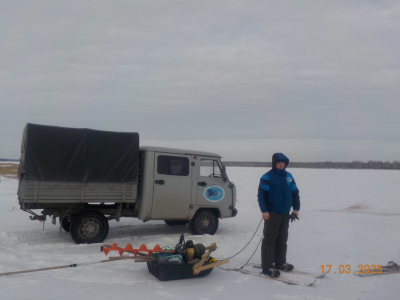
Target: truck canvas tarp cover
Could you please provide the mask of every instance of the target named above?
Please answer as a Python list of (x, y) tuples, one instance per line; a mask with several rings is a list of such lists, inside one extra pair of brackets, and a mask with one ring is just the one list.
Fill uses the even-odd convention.
[(21, 157), (19, 171), (20, 179), (48, 181), (85, 182), (132, 182), (137, 180), (139, 164), (139, 134), (134, 132), (112, 132), (86, 129), (67, 128), (32, 124), (28, 123), (24, 130), (21, 149)]

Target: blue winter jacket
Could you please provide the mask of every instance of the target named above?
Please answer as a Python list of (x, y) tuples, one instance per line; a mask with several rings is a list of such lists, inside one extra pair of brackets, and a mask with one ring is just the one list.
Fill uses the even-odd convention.
[[(288, 214), (291, 208), (298, 211), (300, 210), (300, 202), (299, 191), (292, 175), (286, 171), (286, 168), (289, 163), (289, 159), (282, 153), (275, 153), (272, 158), (272, 169), (261, 177), (258, 192), (258, 200), (260, 208), (262, 212), (270, 212), (270, 211), (281, 214)], [(276, 163), (281, 161), (285, 162), (285, 170), (280, 170), (276, 168)]]

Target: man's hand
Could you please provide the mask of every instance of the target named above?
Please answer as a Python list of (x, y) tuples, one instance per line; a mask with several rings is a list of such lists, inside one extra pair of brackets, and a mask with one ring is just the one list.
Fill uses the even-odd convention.
[(291, 214), (289, 216), (289, 220), (292, 222), (296, 220), (296, 219), (299, 220), (298, 215), (298, 211), (294, 210), (293, 210)]
[(262, 213), (262, 218), (265, 220), (269, 220), (270, 219), (270, 215), (269, 212), (264, 212), (266, 213)]

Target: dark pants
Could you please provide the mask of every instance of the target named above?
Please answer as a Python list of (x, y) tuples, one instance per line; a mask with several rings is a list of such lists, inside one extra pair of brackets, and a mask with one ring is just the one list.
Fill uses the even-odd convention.
[(270, 213), (270, 219), (264, 223), (264, 237), (262, 243), (261, 253), (262, 259), (262, 267), (269, 269), (273, 268), (273, 264), (278, 265), (282, 265), (286, 264), (287, 240), (288, 240), (289, 214), (284, 215), (272, 212), (268, 212)]

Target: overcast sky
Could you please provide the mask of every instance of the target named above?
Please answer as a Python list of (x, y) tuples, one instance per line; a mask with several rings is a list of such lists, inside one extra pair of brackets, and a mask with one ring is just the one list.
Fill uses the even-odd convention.
[(293, 161), (400, 160), (400, 1), (176, 1), (146, 0), (138, 1), (0, 1), (0, 158), (19, 158), (23, 127), (29, 122), (42, 124), (116, 131), (139, 131), (142, 144), (181, 147), (217, 152), (227, 160), (266, 161), (275, 152), (284, 152)]

